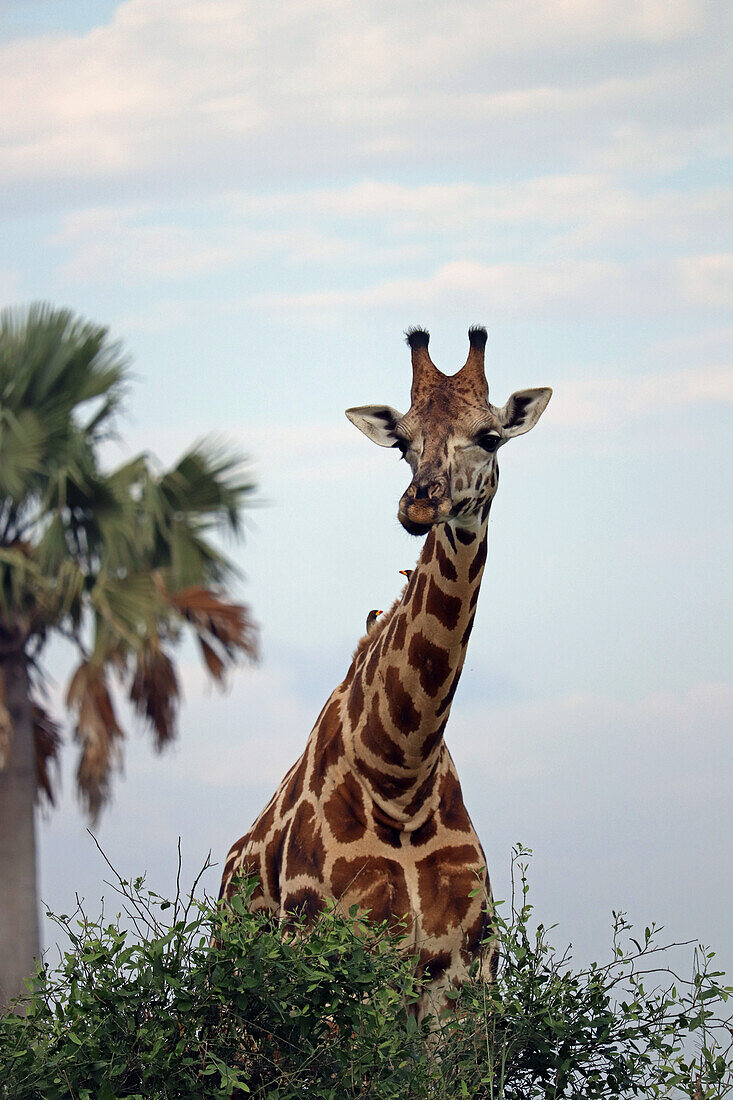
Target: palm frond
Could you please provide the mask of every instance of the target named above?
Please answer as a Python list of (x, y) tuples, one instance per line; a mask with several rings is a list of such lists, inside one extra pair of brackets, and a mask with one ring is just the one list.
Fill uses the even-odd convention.
[(133, 678), (130, 690), (130, 699), (139, 714), (149, 721), (155, 734), (155, 747), (160, 750), (175, 737), (177, 708), (180, 692), (175, 666), (168, 655), (160, 646), (158, 638), (151, 639), (139, 649)]
[(224, 675), (226, 671), (226, 663), (222, 658), (206, 640), (199, 634), (198, 639), (203, 658), (209, 672), (214, 680), (220, 682), (224, 679)]
[(124, 738), (124, 732), (118, 724), (108, 687), (104, 666), (90, 661), (82, 661), (74, 672), (67, 689), (66, 702), (68, 707), (76, 713), (75, 740), (82, 746), (76, 775), (79, 797), (92, 822), (96, 821), (102, 808), (109, 798), (111, 774), (121, 761), (120, 743)]
[(182, 505), (181, 511), (188, 515), (196, 514), (203, 522), (222, 524), (229, 527), (235, 534), (241, 533), (241, 511), (247, 497), (255, 491), (255, 485), (245, 457), (224, 441), (214, 435), (199, 441), (179, 459), (175, 466), (161, 479), (161, 489), (168, 493)]
[(37, 799), (40, 803), (44, 795), (51, 806), (55, 805), (55, 798), (60, 772), (59, 754), (62, 742), (59, 726), (44, 708), (35, 701), (32, 705), (32, 712)]
[(100, 622), (104, 621), (106, 634), (95, 641), (95, 651), (99, 659), (106, 659), (110, 644), (136, 650), (144, 639), (156, 634), (158, 618), (164, 610), (151, 575), (147, 573), (138, 573), (126, 576), (111, 576), (106, 570), (99, 573), (90, 592), (90, 603), (96, 614), (98, 635)]
[(69, 423), (78, 407), (100, 398), (105, 412), (101, 420), (98, 411), (92, 418), (94, 436), (117, 409), (124, 395), (127, 377), (127, 363), (119, 344), (109, 340), (107, 328), (78, 319), (67, 309), (56, 309), (45, 303), (34, 303), (30, 307), (4, 310), (0, 315), (0, 400), (5, 407), (33, 409), (45, 426), (49, 416), (57, 417), (53, 436), (63, 435), (63, 424)]
[(234, 665), (240, 655), (254, 661), (258, 657), (257, 629), (246, 606), (226, 601), (202, 586), (191, 586), (183, 590), (169, 595), (171, 605), (185, 621), (191, 625), (199, 640), (205, 662), (212, 676), (217, 680), (221, 680), (226, 669)]
[(225, 444), (212, 439), (200, 442), (183, 455), (172, 468), (157, 476), (150, 470), (141, 488), (141, 506), (150, 540), (154, 569), (170, 570), (172, 587), (181, 588), (198, 583), (219, 584), (239, 574), (236, 565), (211, 542), (207, 533), (214, 528), (227, 529), (237, 535), (241, 533), (241, 511), (255, 487), (243, 457)]
[(39, 473), (42, 467), (47, 435), (42, 423), (32, 410), (22, 408), (16, 412), (4, 405), (0, 405), (0, 498), (20, 499), (34, 491)]

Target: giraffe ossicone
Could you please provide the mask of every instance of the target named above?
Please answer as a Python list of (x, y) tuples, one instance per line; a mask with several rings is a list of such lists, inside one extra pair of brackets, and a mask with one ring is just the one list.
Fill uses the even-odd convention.
[(303, 752), (248, 833), (232, 846), (225, 865), (220, 896), (227, 899), (236, 888), (238, 871), (257, 875), (259, 882), (249, 904), (284, 921), (297, 910), (312, 918), (333, 898), (347, 911), (355, 904), (376, 920), (387, 919), (407, 930), (407, 948), (416, 952), (427, 985), (417, 1013), (438, 1013), (447, 1006), (446, 990), (464, 979), (477, 956), (488, 977), (494, 972), (491, 942), (491, 892), (484, 853), (463, 802), (460, 784), (444, 735), (473, 624), (486, 557), (489, 510), (498, 484), (497, 451), (506, 441), (533, 428), (551, 397), (550, 388), (519, 390), (500, 408), (490, 404), (484, 370), (485, 328), (469, 329), (469, 354), (464, 366), (453, 376), (444, 375), (429, 358), (429, 334), (421, 328), (407, 331), (413, 370), (410, 408), (404, 415), (389, 406), (364, 406), (347, 410), (348, 419), (378, 445), (398, 449), (413, 474), (398, 507), (398, 520), (411, 535), (427, 535), (418, 561), (394, 606), (375, 620), (358, 645), (345, 678), (333, 691), (317, 720)]

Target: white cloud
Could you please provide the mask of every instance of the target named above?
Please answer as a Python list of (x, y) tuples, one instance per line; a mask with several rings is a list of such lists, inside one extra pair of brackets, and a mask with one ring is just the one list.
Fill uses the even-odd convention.
[(696, 404), (717, 404), (733, 402), (733, 366), (697, 366), (693, 368), (653, 374), (597, 378), (565, 381), (557, 388), (553, 398), (554, 420), (563, 427), (606, 428), (617, 431), (620, 421), (638, 417), (647, 420), (651, 414), (655, 422), (664, 411), (682, 410)]
[(653, 343), (649, 349), (650, 359), (667, 368), (674, 367), (679, 363), (686, 367), (700, 362), (723, 361), (727, 359), (733, 346), (733, 326), (729, 325), (711, 326), (700, 332), (690, 335), (665, 336)]
[(521, 229), (527, 250), (541, 250), (544, 237), (551, 233), (553, 250), (601, 244), (614, 249), (632, 240), (667, 244), (700, 240), (701, 234), (718, 241), (721, 224), (731, 212), (731, 195), (725, 188), (673, 189), (669, 187), (649, 192), (621, 185), (607, 175), (577, 173), (534, 177), (507, 184), (456, 183), (409, 185), (370, 179), (338, 189), (319, 189), (261, 196), (244, 193), (228, 198), (236, 218), (327, 218), (345, 234), (366, 225), (393, 239), (431, 240), (444, 236), (461, 249), (472, 242), (483, 251), (493, 243), (486, 233)]
[(693, 257), (681, 262), (658, 260), (628, 264), (601, 260), (559, 260), (555, 262), (484, 263), (472, 260), (458, 260), (445, 264), (426, 276), (391, 279), (357, 290), (317, 290), (290, 294), (264, 293), (251, 296), (247, 302), (251, 308), (300, 310), (306, 318), (311, 311), (382, 308), (461, 308), (464, 313), (485, 313), (488, 303), (492, 313), (521, 313), (529, 317), (561, 313), (597, 317), (616, 311), (654, 316), (673, 313), (681, 308), (718, 309), (725, 303), (721, 287), (728, 265), (721, 258)]
[(650, 166), (649, 148), (662, 133), (667, 155), (684, 164), (704, 150), (720, 156), (717, 93), (724, 78), (722, 16), (698, 0), (679, 0), (666, 4), (575, 0), (549, 6), (539, 0), (501, 0), (488, 10), (482, 0), (472, 0), (453, 10), (440, 3), (339, 3), (334, 0), (275, 0), (265, 6), (239, 0), (128, 0), (118, 6), (111, 22), (82, 36), (67, 34), (12, 41), (0, 51), (0, 111), (6, 139), (1, 171), (4, 181), (121, 178), (145, 173), (151, 180), (165, 168), (211, 185), (215, 179), (279, 179), (283, 174), (365, 163), (369, 160), (434, 163), (457, 154), (463, 159), (477, 153), (480, 162), (552, 160), (559, 152), (577, 162), (622, 151), (627, 164), (631, 140), (637, 164)]
[(733, 305), (733, 253), (697, 256), (681, 259), (679, 265), (681, 282), (690, 304), (718, 307), (730, 310)]
[[(580, 174), (531, 178), (512, 185), (452, 183), (413, 186), (369, 180), (337, 189), (312, 189), (268, 195), (237, 193), (204, 203), (157, 206), (149, 204), (89, 208), (65, 215), (49, 243), (67, 253), (58, 275), (73, 282), (125, 281), (177, 281), (228, 271), (242, 279), (268, 261), (281, 264), (280, 279), (297, 276), (305, 263), (318, 271), (322, 280), (345, 264), (399, 270), (409, 262), (425, 265), (434, 256), (452, 256), (456, 263), (483, 264), (473, 270), (485, 273), (485, 255), (552, 258), (538, 292), (553, 297), (560, 280), (569, 278), (561, 263), (606, 260), (622, 253), (645, 257), (653, 251), (720, 245), (720, 228), (730, 214), (731, 194), (720, 187), (678, 192), (669, 188), (651, 193), (620, 186), (607, 177)], [(718, 255), (689, 256), (678, 260), (676, 275), (691, 302), (723, 304), (725, 279), (729, 276), (730, 258)], [(498, 269), (497, 283), (505, 287), (511, 264)], [(582, 284), (592, 270), (575, 267)]]
[(91, 208), (63, 216), (60, 230), (53, 235), (51, 243), (71, 253), (69, 258), (60, 264), (59, 276), (72, 282), (116, 281), (122, 277), (136, 281), (178, 281), (234, 269), (251, 269), (255, 261), (275, 257), (292, 266), (306, 262), (321, 264), (347, 260), (351, 249), (351, 241), (304, 225), (286, 229), (245, 220), (221, 220), (217, 210), (207, 210), (208, 218), (202, 219), (202, 205), (198, 204), (193, 226), (188, 223), (192, 212), (188, 210), (168, 211), (153, 207)]
[[(60, 275), (67, 280), (92, 282), (101, 278), (138, 277), (172, 279), (195, 276), (231, 265), (238, 252), (231, 247), (220, 245), (207, 246), (198, 242), (194, 232), (181, 227), (161, 224), (131, 228), (122, 226), (110, 219), (95, 228), (94, 239), (89, 239), (76, 252), (71, 261), (61, 266)], [(57, 239), (68, 240), (68, 233)]]

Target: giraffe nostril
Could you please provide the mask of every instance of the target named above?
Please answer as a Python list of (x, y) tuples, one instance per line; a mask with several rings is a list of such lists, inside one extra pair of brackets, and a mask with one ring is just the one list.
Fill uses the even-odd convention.
[(444, 488), (443, 483), (436, 481), (417, 484), (412, 484), (407, 491), (405, 496), (414, 501), (421, 500), (432, 500), (441, 499), (444, 495)]

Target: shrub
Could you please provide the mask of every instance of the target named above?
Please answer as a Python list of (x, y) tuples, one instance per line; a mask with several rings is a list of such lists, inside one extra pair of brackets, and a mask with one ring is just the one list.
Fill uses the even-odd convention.
[(629, 1097), (689, 1097), (698, 1100), (724, 1096), (733, 1090), (731, 1024), (715, 1015), (733, 991), (719, 983), (725, 975), (713, 969), (714, 952), (697, 945), (694, 952), (692, 977), (686, 981), (671, 970), (674, 957), (683, 944), (660, 945), (658, 927), (647, 927), (639, 940), (622, 912), (613, 914), (613, 952), (610, 962), (573, 970), (567, 951), (561, 956), (548, 941), (548, 930), (541, 922), (531, 931), (532, 907), (528, 899), (527, 858), (532, 853), (518, 845), (512, 862), (512, 900), (508, 919), (495, 915), (502, 957), (496, 984), (466, 983), (458, 1000), (458, 1013), (444, 1022), (441, 1071), (445, 1079), (461, 1080), (460, 1088), (445, 1092), (445, 1096), (535, 1100), (564, 1097), (613, 1100)]
[(407, 1009), (420, 993), (410, 958), (388, 928), (330, 909), (308, 931), (297, 919), (286, 932), (264, 915), (247, 912), (245, 895), (255, 887), (250, 881), (232, 904), (235, 918), (194, 894), (168, 902), (146, 888), (143, 880), (118, 880), (126, 916), (91, 920), (83, 912), (55, 919), (70, 941), (57, 968), (42, 967), (22, 1013), (0, 1017), (0, 1097), (7, 1100), (176, 1100), (252, 1096), (263, 1100), (376, 1098), (489, 1098), (499, 1100), (572, 1097), (723, 1097), (733, 1088), (729, 1054), (731, 1030), (716, 1014), (731, 992), (712, 969), (713, 952), (697, 948), (693, 976), (686, 982), (671, 973), (668, 948), (658, 945), (658, 929), (650, 928), (636, 941), (623, 915), (615, 915), (613, 958), (578, 971), (551, 947), (542, 924), (532, 930), (524, 850), (514, 852), (521, 897), (505, 918), (496, 913), (502, 960), (495, 985), (473, 979), (456, 992), (453, 1013), (419, 1027)]

